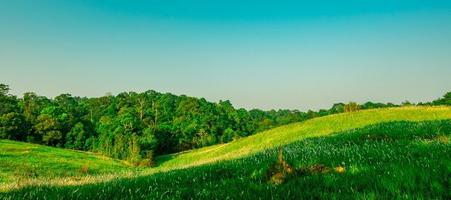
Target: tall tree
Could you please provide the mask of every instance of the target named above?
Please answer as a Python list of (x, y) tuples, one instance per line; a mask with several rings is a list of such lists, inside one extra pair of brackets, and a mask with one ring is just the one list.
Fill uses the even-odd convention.
[(47, 145), (56, 146), (63, 146), (65, 142), (64, 141), (64, 127), (65, 129), (64, 123), (68, 118), (67, 112), (66, 114), (57, 106), (52, 105), (43, 109), (37, 119), (37, 123), (34, 127), (37, 133), (41, 138), (43, 143)]
[[(335, 104), (329, 109), (323, 109), (316, 111), (301, 112), (297, 110), (273, 110), (265, 111), (257, 109), (247, 110), (242, 108), (236, 109), (229, 101), (209, 102), (202, 98), (196, 98), (183, 95), (178, 96), (168, 93), (161, 93), (151, 90), (142, 93), (124, 92), (115, 96), (110, 94), (101, 97), (91, 98), (74, 97), (69, 94), (63, 94), (52, 99), (29, 92), (24, 94), (21, 99), (9, 94), (9, 86), (0, 83), (0, 138), (5, 138), (38, 143), (55, 146), (98, 152), (115, 158), (131, 160), (137, 163), (139, 159), (144, 159), (145, 163), (152, 164), (154, 155), (165, 154), (227, 142), (281, 125), (336, 113), (349, 112), (365, 109), (400, 106), (390, 103), (378, 103), (368, 102), (362, 105), (352, 102), (348, 104), (339, 103)], [(450, 105), (451, 99), (451, 91), (441, 98), (431, 102), (420, 104), (433, 105)]]
[(24, 117), (20, 114), (15, 112), (9, 112), (11, 113), (4, 114), (0, 116), (0, 139), (4, 139), (23, 140), (26, 136), (26, 128), (24, 127), (25, 121)]

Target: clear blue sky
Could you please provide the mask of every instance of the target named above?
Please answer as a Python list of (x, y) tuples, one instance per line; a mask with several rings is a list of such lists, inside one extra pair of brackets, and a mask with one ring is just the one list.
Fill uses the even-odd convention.
[(318, 109), (331, 107), (332, 103), (352, 101), (363, 102), (367, 100), (398, 103), (407, 99), (415, 102), (432, 100), (451, 90), (451, 1), (413, 0), (298, 1), (246, 1), (242, 0), (212, 1), (169, 0), (153, 1), (38, 0), (16, 0), (12, 1), (2, 0), (0, 4), (0, 81), (10, 85), (17, 96), (29, 90), (51, 97), (63, 93), (69, 93), (79, 96), (100, 96), (110, 92), (155, 90), (205, 98), (209, 100), (229, 99), (237, 107), (269, 109), (274, 108)]

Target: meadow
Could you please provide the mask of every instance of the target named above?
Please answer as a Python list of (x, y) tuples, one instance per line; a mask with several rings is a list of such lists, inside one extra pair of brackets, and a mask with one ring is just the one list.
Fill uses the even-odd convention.
[(356, 112), (336, 114), (317, 118), (298, 123), (294, 123), (269, 130), (228, 143), (198, 149), (185, 152), (158, 157), (157, 160), (160, 168), (170, 169), (184, 167), (193, 166), (221, 160), (228, 160), (254, 154), (266, 149), (281, 146), (312, 137), (326, 136), (336, 132), (340, 132), (380, 123), (394, 121), (417, 121), (451, 119), (451, 107), (447, 106), (438, 106), (434, 107), (428, 106), (420, 107), (407, 107), (393, 108), (373, 109)]
[(157, 0), (137, 1), (65, 0), (0, 0), (0, 123), (0, 200), (141, 200), (148, 199), (239, 200), (332, 199), (390, 200), (394, 199), (451, 200), (451, 0), (343, 1), (332, 0), (314, 1), (205, 1), (185, 0), (169, 1)]
[(449, 199), (451, 195), (448, 180), (451, 173), (451, 148), (450, 144), (451, 120), (442, 121), (410, 122), (389, 122), (336, 133), (330, 136), (305, 139), (279, 148), (269, 149), (245, 158), (208, 164), (190, 168), (157, 173), (152, 175), (77, 186), (31, 186), (0, 196), (4, 199), (30, 198), (63, 199), (217, 199), (292, 199), (323, 198), (390, 199), (394, 198), (409, 199)]
[(131, 171), (132, 167), (126, 163), (126, 162), (93, 153), (64, 149), (50, 147), (41, 145), (26, 143), (7, 140), (0, 140), (0, 189), (5, 189), (3, 185), (10, 184), (30, 184), (33, 182), (44, 182), (65, 177), (77, 177), (93, 175), (111, 174)]
[[(35, 167), (42, 170), (37, 177), (29, 177), (34, 181), (17, 182), (11, 178), (16, 165), (7, 163), (2, 169), (3, 192), (0, 196), (5, 199), (30, 198), (65, 199), (158, 199), (162, 198), (225, 199), (230, 198), (237, 199), (274, 198), (279, 199), (283, 197), (302, 198), (314, 197), (323, 198), (350, 198), (352, 194), (362, 199), (381, 198), (449, 198), (449, 180), (451, 168), (450, 149), (449, 140), (451, 131), (451, 107), (410, 107), (377, 109), (326, 116), (280, 127), (228, 143), (157, 157), (157, 168), (133, 168), (120, 161), (89, 153), (45, 147), (53, 159), (40, 159), (42, 155), (35, 154), (27, 158), (22, 155), (25, 150), (18, 150), (16, 154), (8, 151), (9, 157), (1, 155), (0, 159), (18, 163), (26, 163), (32, 157), (41, 161), (36, 163)], [(15, 146), (28, 145), (4, 140), (0, 144), (4, 150), (9, 145)], [(51, 165), (64, 165), (61, 171), (45, 168)], [(73, 165), (55, 161), (65, 157), (73, 162)], [(84, 165), (88, 167), (90, 173), (81, 173)], [(87, 164), (88, 156), (94, 161)], [(25, 174), (23, 180), (28, 180)]]

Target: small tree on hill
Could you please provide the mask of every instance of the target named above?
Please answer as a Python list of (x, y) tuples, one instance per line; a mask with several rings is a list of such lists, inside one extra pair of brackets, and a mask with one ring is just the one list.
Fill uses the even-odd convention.
[(355, 102), (350, 102), (344, 106), (344, 112), (354, 112), (360, 110), (360, 106)]

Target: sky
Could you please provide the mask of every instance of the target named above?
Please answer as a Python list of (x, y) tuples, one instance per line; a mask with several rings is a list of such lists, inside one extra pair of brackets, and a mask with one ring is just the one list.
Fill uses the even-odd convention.
[(210, 101), (229, 100), (237, 107), (267, 109), (297, 109), (301, 110), (329, 108), (333, 103), (355, 101), (361, 103), (368, 101), (400, 103), (405, 100), (416, 102), (433, 100), (451, 90), (451, 1), (417, 0), (292, 1), (238, 0), (217, 1), (205, 0), (161, 0), (157, 1), (79, 0), (38, 0), (0, 0), (0, 83), (9, 84), (13, 94), (20, 96), (25, 92), (32, 91), (50, 98), (63, 93), (92, 97), (129, 91), (141, 92), (152, 89), (157, 91), (205, 98)]

